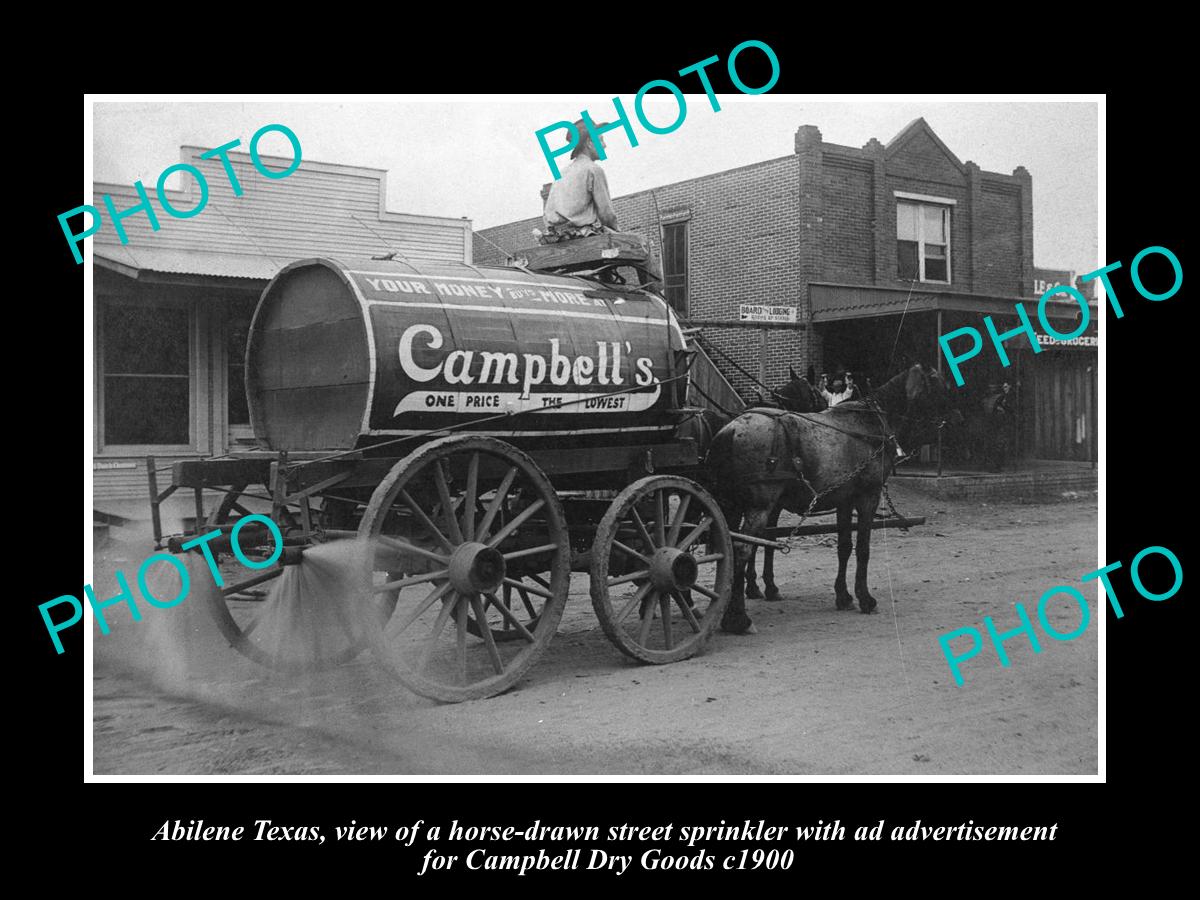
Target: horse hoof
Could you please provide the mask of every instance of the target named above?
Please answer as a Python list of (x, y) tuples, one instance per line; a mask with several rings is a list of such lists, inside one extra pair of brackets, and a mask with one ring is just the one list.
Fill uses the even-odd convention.
[(869, 596), (859, 601), (859, 609), (861, 613), (868, 614), (876, 612), (877, 606), (877, 601), (872, 597)]
[(749, 599), (763, 599), (763, 594), (759, 587), (756, 583), (751, 583), (747, 585), (746, 590), (745, 597)]
[(846, 597), (848, 598), (837, 598), (835, 605), (838, 611), (847, 611), (854, 608), (854, 602), (852, 598)]
[(768, 589), (763, 599), (767, 602), (780, 602), (782, 599), (780, 592), (776, 589)]
[(721, 630), (727, 633), (738, 635), (748, 635), (757, 634), (757, 630), (752, 621), (746, 615), (733, 620), (723, 618), (721, 625)]

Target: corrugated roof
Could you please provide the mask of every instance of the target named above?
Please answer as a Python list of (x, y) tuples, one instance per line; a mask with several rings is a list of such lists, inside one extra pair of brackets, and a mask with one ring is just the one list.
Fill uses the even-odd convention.
[(269, 280), (286, 264), (293, 261), (295, 257), (269, 258), (259, 255), (222, 253), (218, 252), (125, 246), (119, 247), (107, 247), (96, 245), (94, 253), (96, 263), (135, 278), (139, 272), (151, 272)]

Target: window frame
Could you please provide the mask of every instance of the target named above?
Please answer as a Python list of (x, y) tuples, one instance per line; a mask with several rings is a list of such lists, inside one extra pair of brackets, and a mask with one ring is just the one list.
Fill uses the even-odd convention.
[[(899, 255), (899, 209), (902, 204), (913, 205), (917, 210), (916, 218), (918, 233), (917, 246), (918, 282), (933, 284), (951, 284), (953, 275), (952, 262), (952, 211), (956, 204), (955, 199), (895, 191), (897, 224), (895, 238), (897, 242), (897, 259)], [(941, 209), (943, 218), (946, 273), (945, 280), (926, 277), (926, 243), (937, 243), (925, 239), (925, 216), (923, 211), (927, 208)], [(901, 277), (897, 269), (897, 278)]]
[[(690, 237), (689, 218), (680, 218), (673, 221), (662, 221), (663, 261), (663, 296), (667, 303), (679, 317), (687, 319), (690, 302)], [(675, 307), (667, 294), (668, 282), (666, 243), (667, 229), (681, 227), (683, 231), (683, 257), (682, 283), (679, 287), (682, 291), (682, 308)]]
[[(200, 452), (197, 446), (201, 430), (197, 420), (201, 402), (199, 378), (201, 343), (200, 326), (195, 302), (162, 298), (150, 298), (115, 296), (96, 297), (97, 314), (94, 321), (95, 339), (94, 457), (123, 457), (153, 455), (190, 454)], [(116, 444), (108, 441), (106, 431), (105, 404), (107, 371), (105, 330), (107, 318), (103, 310), (109, 306), (141, 307), (147, 309), (186, 308), (188, 336), (188, 442), (183, 444)]]

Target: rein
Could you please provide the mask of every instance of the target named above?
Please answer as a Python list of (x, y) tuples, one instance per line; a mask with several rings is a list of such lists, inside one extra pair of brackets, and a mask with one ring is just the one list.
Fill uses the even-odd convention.
[(765, 392), (765, 396), (769, 396), (776, 400), (784, 403), (784, 410), (791, 412), (787, 409), (786, 404), (796, 399), (783, 394), (778, 390), (769, 387), (748, 371), (729, 355), (698, 333), (696, 337), (709, 352), (714, 352), (721, 357), (754, 385)]
[(883, 427), (883, 433), (872, 433), (862, 432), (841, 428), (823, 420), (811, 418), (809, 417), (820, 414), (790, 412), (789, 414), (803, 419), (817, 425), (863, 440), (872, 441), (880, 438), (889, 439), (895, 439), (895, 434), (887, 426), (887, 422), (884, 411), (871, 399), (859, 401), (867, 405), (869, 410), (876, 413)]

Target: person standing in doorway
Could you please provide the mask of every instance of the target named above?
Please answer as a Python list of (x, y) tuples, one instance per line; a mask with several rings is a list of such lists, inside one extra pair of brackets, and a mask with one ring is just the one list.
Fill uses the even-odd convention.
[(847, 381), (840, 376), (835, 376), (831, 391), (829, 385), (829, 375), (823, 373), (818, 389), (831, 408), (852, 398), (854, 388), (852, 380), (847, 387)]
[(1004, 381), (999, 392), (991, 401), (990, 419), (991, 419), (993, 471), (1000, 472), (1007, 462), (1010, 451), (1011, 430), (1013, 410), (1011, 406), (1012, 396), (1012, 385)]

